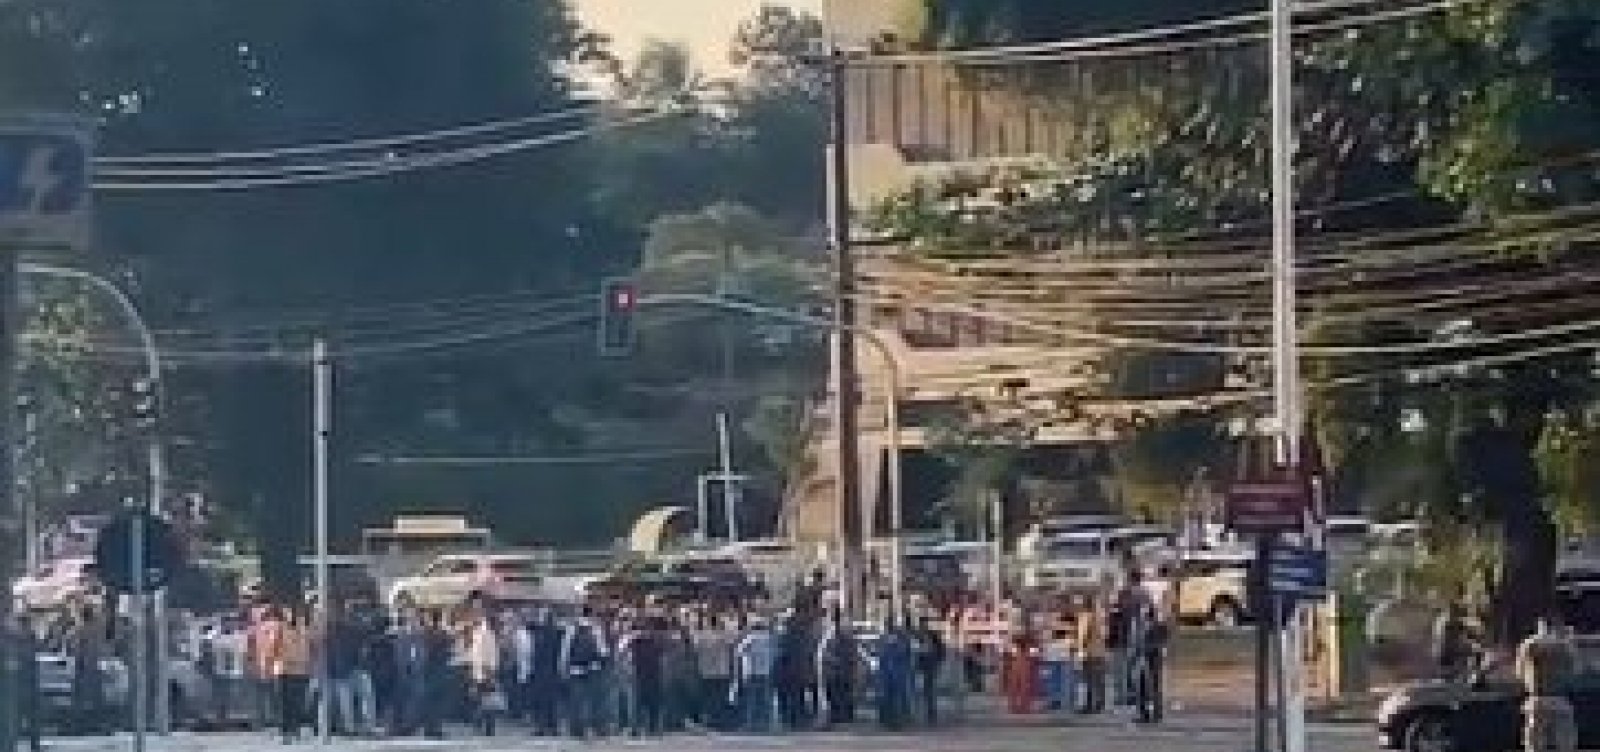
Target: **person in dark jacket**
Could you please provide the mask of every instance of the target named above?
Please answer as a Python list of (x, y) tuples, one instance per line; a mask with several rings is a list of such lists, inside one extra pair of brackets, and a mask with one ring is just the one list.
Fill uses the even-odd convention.
[(563, 630), (548, 610), (538, 614), (531, 629), (532, 645), (532, 664), (528, 699), (532, 724), (535, 732), (541, 736), (555, 736), (560, 733), (562, 692), (561, 657)]
[(775, 671), (776, 692), (781, 721), (790, 730), (802, 730), (808, 727), (810, 722), (806, 694), (816, 673), (814, 663), (815, 650), (811, 644), (804, 619), (798, 613), (786, 620), (778, 640)]
[(632, 661), (636, 712), (633, 719), (633, 733), (637, 736), (657, 736), (664, 732), (666, 708), (665, 687), (665, 670), (667, 633), (662, 618), (650, 615), (638, 625), (629, 645)]
[(362, 640), (359, 629), (350, 615), (341, 614), (334, 617), (327, 627), (326, 642), (323, 647), (330, 688), (337, 712), (337, 722), (334, 726), (344, 734), (354, 736), (367, 733), (370, 720), (360, 716), (358, 699), (357, 672), (360, 667)]
[(898, 620), (891, 620), (879, 642), (877, 671), (879, 722), (887, 730), (902, 730), (907, 726), (914, 662), (912, 641), (909, 633)]
[(428, 738), (442, 738), (442, 704), (446, 691), (444, 685), (449, 674), (450, 639), (439, 624), (437, 615), (421, 616), (409, 613), (394, 642), (398, 693), (396, 707), (398, 711), (393, 727), (397, 736), (409, 736), (420, 732)]
[(828, 713), (828, 723), (835, 726), (854, 723), (856, 715), (856, 681), (861, 662), (861, 646), (848, 626), (844, 624), (841, 614), (837, 610), (833, 613), (830, 625), (818, 648), (818, 661)]
[(941, 676), (947, 656), (947, 650), (943, 639), (929, 619), (923, 618), (912, 633), (917, 687), (923, 707), (924, 717), (929, 726), (938, 724), (938, 696)]

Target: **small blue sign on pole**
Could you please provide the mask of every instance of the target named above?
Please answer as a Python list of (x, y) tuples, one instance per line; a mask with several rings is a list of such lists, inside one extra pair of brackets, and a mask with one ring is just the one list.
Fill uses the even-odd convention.
[(90, 229), (90, 193), (92, 185), (93, 128), (89, 122), (77, 117), (41, 115), (0, 115), (0, 243), (32, 249), (61, 248), (80, 251), (88, 249)]
[(1273, 550), (1268, 572), (1269, 586), (1274, 595), (1295, 600), (1317, 600), (1325, 597), (1328, 590), (1328, 556), (1326, 551), (1302, 548), (1281, 548)]

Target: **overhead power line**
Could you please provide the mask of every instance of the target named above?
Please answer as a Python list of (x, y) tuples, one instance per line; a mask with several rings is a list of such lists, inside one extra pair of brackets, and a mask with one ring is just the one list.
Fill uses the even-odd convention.
[(589, 105), (544, 113), (391, 136), (362, 138), (299, 145), (272, 147), (249, 150), (195, 152), (160, 152), (138, 155), (121, 155), (98, 157), (95, 164), (105, 167), (164, 165), (208, 165), (228, 162), (277, 160), (286, 158), (312, 156), (344, 152), (371, 151), (502, 132), (535, 125), (592, 116), (604, 111), (596, 106)]
[[(361, 166), (331, 167), (326, 171), (295, 174), (299, 170), (310, 166), (295, 166), (295, 171), (250, 170), (239, 177), (229, 177), (219, 174), (212, 180), (150, 180), (151, 176), (96, 179), (95, 189), (106, 191), (230, 191), (337, 183), (469, 164), (524, 151), (571, 142), (608, 131), (655, 121), (678, 114), (671, 111), (658, 111), (604, 122), (591, 127), (488, 145), (464, 148), (427, 154), (362, 161)], [(172, 177), (188, 177), (174, 173)]]
[[(1227, 46), (1264, 37), (1265, 32), (1259, 31), (1150, 44), (1143, 43), (1248, 27), (1265, 23), (1268, 13), (1253, 12), (1181, 24), (1155, 27), (1126, 32), (1031, 44), (993, 46), (941, 51), (877, 54), (846, 61), (855, 66), (925, 63), (945, 63), (971, 65), (1147, 55), (1213, 46)], [(1406, 4), (1402, 7), (1318, 23), (1298, 25), (1295, 32), (1301, 34), (1338, 30), (1429, 14), (1464, 4), (1471, 0), (1441, 0), (1434, 2)], [(1329, 0), (1325, 2), (1297, 2), (1295, 10), (1298, 15), (1324, 14), (1338, 10), (1385, 4), (1391, 0)]]

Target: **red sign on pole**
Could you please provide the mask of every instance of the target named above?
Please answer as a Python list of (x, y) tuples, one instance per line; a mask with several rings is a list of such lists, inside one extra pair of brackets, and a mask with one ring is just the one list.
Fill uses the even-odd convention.
[(1229, 490), (1227, 498), (1227, 520), (1230, 528), (1244, 534), (1268, 534), (1297, 531), (1303, 528), (1309, 501), (1306, 484), (1298, 480), (1277, 480), (1234, 484)]

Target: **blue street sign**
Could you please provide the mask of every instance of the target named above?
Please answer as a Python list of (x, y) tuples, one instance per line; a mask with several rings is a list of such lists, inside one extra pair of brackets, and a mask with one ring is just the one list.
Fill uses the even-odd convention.
[(1328, 552), (1301, 548), (1281, 548), (1273, 550), (1268, 573), (1269, 586), (1274, 594), (1297, 600), (1315, 600), (1325, 597), (1328, 589)]
[(92, 132), (84, 121), (64, 117), (32, 116), (0, 118), (0, 243), (41, 247), (67, 247), (82, 250), (87, 246), (90, 226), (89, 209), (92, 178)]

